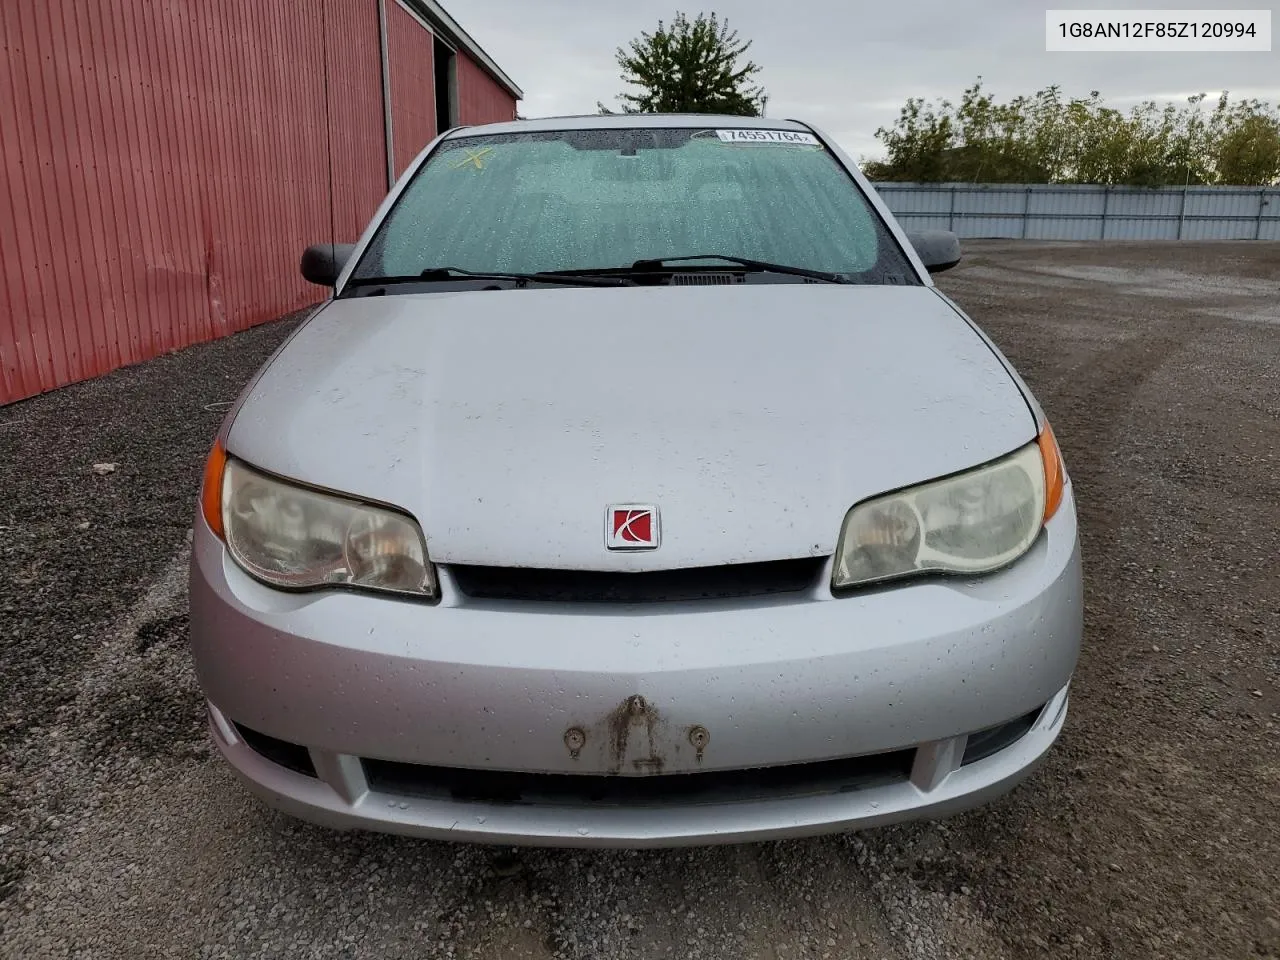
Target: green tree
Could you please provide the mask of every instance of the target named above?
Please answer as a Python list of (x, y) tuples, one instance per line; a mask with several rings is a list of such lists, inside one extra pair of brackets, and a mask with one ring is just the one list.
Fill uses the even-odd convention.
[(954, 149), (957, 142), (951, 117), (947, 115), (952, 105), (944, 99), (938, 110), (929, 107), (922, 98), (910, 98), (902, 109), (897, 123), (891, 128), (880, 128), (875, 134), (886, 146), (888, 153), (887, 161), (867, 164), (865, 172), (871, 179), (922, 182), (934, 182), (946, 180), (949, 173), (948, 152)]
[[(638, 92), (623, 93), (618, 97), (624, 113), (715, 113), (748, 116), (761, 115), (765, 92), (753, 82), (761, 67), (749, 60), (742, 62), (752, 42), (745, 41), (714, 13), (690, 20), (684, 13), (678, 13), (669, 25), (660, 20), (656, 32), (644, 32), (625, 48), (618, 48), (616, 56), (624, 82), (638, 88)], [(614, 112), (599, 103), (602, 114)]]
[(1097, 91), (1084, 98), (1064, 99), (1056, 86), (1002, 103), (983, 90), (981, 76), (955, 104), (945, 99), (931, 104), (919, 98), (908, 99), (895, 123), (876, 132), (888, 156), (863, 166), (872, 179), (931, 182), (1101, 183), (1152, 186), (1210, 183), (1263, 186), (1280, 180), (1280, 111), (1263, 101), (1247, 100), (1232, 104), (1224, 92), (1213, 110), (1206, 110), (1204, 93), (1190, 98), (1184, 106), (1143, 102), (1125, 113), (1105, 105)]
[(1275, 108), (1256, 100), (1244, 101), (1228, 110), (1224, 97), (1219, 110), (1225, 115), (1218, 125), (1218, 135), (1211, 140), (1212, 160), (1220, 181), (1224, 183), (1261, 186), (1280, 182), (1280, 115)]

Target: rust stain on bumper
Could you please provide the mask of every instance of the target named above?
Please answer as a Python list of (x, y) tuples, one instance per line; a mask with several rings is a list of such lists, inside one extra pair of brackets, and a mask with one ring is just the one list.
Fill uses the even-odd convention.
[(657, 709), (638, 693), (622, 701), (605, 719), (610, 771), (614, 773), (620, 772), (632, 747), (633, 737), (641, 737), (639, 744), (641, 751), (647, 746), (647, 755), (633, 760), (633, 764), (637, 770), (652, 773), (660, 773), (666, 763), (658, 749), (658, 729), (663, 721)]
[[(710, 739), (710, 733), (701, 725), (681, 727), (679, 736), (667, 737), (669, 722), (654, 705), (642, 695), (636, 694), (625, 698), (600, 719), (589, 723), (576, 723), (564, 730), (564, 743), (572, 760), (577, 761), (587, 755), (596, 759), (585, 761), (588, 766), (601, 765), (596, 769), (603, 775), (619, 775), (628, 767), (640, 774), (660, 774), (672, 767), (681, 768), (680, 755), (690, 746), (699, 766)], [(588, 744), (596, 745), (587, 751)]]

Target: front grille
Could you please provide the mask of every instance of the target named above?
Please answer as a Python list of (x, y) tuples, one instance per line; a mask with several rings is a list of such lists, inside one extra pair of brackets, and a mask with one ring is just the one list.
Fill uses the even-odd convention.
[(234, 722), (234, 727), (246, 745), (265, 758), (292, 771), (312, 777), (317, 776), (308, 748), (258, 732)]
[(465, 565), (453, 565), (449, 569), (459, 590), (468, 597), (479, 599), (561, 602), (644, 603), (759, 597), (810, 590), (825, 567), (826, 558), (801, 559), (639, 572), (615, 572)]
[(987, 758), (1015, 743), (1031, 730), (1044, 707), (1039, 707), (1034, 710), (1012, 721), (969, 734), (961, 762), (962, 766)]
[(728, 771), (634, 777), (576, 774), (511, 773), (430, 766), (366, 759), (361, 762), (370, 788), (376, 792), (417, 798), (508, 804), (578, 806), (590, 804), (628, 807), (769, 800), (849, 792), (903, 782), (909, 777), (915, 750), (908, 750), (822, 762)]

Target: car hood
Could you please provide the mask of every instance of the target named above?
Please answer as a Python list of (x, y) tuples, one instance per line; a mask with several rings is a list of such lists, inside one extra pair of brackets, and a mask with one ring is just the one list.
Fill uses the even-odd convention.
[[(228, 438), (229, 453), (276, 474), (402, 508), (420, 520), (435, 562), (609, 570), (644, 570), (832, 554), (846, 510), (865, 498), (981, 464), (1034, 439), (1035, 425), (1029, 406), (998, 355), (929, 287), (853, 286), (790, 283), (705, 287), (567, 288), (429, 293), (334, 300), (316, 313), (280, 352), (245, 396)], [(608, 552), (603, 537), (608, 504), (656, 504), (662, 523), (661, 548), (651, 552)]]

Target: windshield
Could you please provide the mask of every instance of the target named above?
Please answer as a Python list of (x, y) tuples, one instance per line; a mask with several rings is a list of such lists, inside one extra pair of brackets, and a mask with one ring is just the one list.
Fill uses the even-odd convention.
[[(920, 281), (853, 179), (812, 134), (786, 131), (673, 128), (609, 128), (464, 137), (441, 142), (412, 180), (378, 230), (352, 278), (418, 276), (422, 271), (446, 266), (487, 273), (527, 273), (628, 268), (634, 261), (709, 254), (746, 258), (837, 274), (866, 283), (916, 283)], [(764, 135), (775, 139), (740, 139)]]

